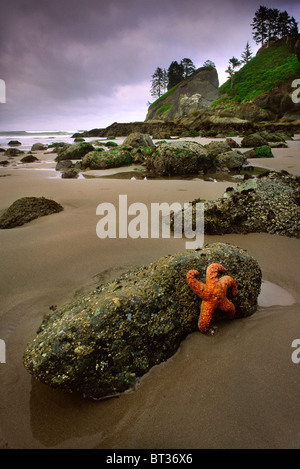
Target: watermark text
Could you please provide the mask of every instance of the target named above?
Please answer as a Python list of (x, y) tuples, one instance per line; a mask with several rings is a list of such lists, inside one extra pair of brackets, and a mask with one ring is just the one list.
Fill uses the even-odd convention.
[(294, 79), (292, 83), (292, 88), (296, 88), (292, 93), (291, 97), (294, 104), (296, 104), (300, 103), (300, 79)]
[(6, 345), (4, 340), (0, 339), (0, 363), (6, 363)]
[(6, 103), (6, 85), (4, 80), (2, 79), (0, 79), (0, 103)]
[(295, 349), (291, 356), (292, 362), (296, 364), (300, 363), (300, 339), (294, 339), (291, 345), (293, 349), (294, 347)]
[(171, 216), (173, 213), (173, 224), (172, 229), (174, 238), (182, 238), (184, 233), (185, 238), (194, 241), (186, 241), (185, 245), (186, 249), (196, 249), (203, 246), (204, 242), (204, 203), (184, 203), (183, 209), (180, 203), (176, 202), (169, 204), (165, 202), (159, 203), (151, 203), (150, 209), (143, 203), (136, 202), (128, 206), (127, 195), (119, 195), (119, 205), (117, 210), (113, 203), (106, 202), (102, 203), (97, 206), (96, 215), (102, 216), (97, 224), (96, 229), (97, 236), (101, 239), (110, 238), (130, 238), (134, 239), (143, 238), (171, 238)]

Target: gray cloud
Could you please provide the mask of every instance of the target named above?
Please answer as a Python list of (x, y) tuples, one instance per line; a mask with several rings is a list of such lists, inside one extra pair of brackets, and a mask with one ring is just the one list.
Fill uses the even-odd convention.
[[(54, 0), (47, 2), (32, 0), (12, 0), (5, 5), (0, 21), (1, 54), (0, 59), (0, 78), (5, 79), (7, 90), (7, 103), (0, 105), (0, 130), (10, 130), (60, 128), (80, 128), (103, 127), (114, 121), (143, 120), (147, 110), (146, 104), (150, 97), (151, 76), (157, 66), (168, 67), (171, 61), (190, 57), (198, 68), (207, 58), (216, 63), (221, 81), (225, 77), (224, 72), (229, 58), (234, 55), (239, 57), (249, 39), (253, 49), (258, 49), (252, 40), (250, 23), (261, 2), (252, 0), (245, 2), (238, 0), (225, 1), (173, 0), (109, 0)], [(270, 7), (285, 9), (300, 20), (300, 8), (297, 1), (262, 2)]]

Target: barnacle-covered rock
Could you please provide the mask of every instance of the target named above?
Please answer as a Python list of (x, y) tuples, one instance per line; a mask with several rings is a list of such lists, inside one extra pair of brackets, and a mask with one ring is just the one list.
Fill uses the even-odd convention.
[[(221, 197), (214, 201), (204, 201), (204, 230), (205, 234), (219, 235), (230, 233), (243, 233), (264, 232), (292, 237), (300, 238), (300, 178), (283, 171), (278, 173), (267, 171), (256, 178), (247, 179), (239, 184), (234, 188), (229, 186)], [(191, 216), (193, 229), (195, 229), (195, 205), (191, 206), (184, 214), (188, 224)], [(174, 216), (171, 216), (171, 227), (174, 227)]]
[[(236, 318), (249, 316), (255, 312), (261, 284), (261, 271), (257, 262), (245, 251), (235, 246), (215, 242), (198, 251), (190, 251), (164, 257), (146, 266), (125, 274), (116, 280), (97, 289), (89, 294), (77, 299), (44, 318), (35, 338), (24, 351), (24, 364), (28, 371), (41, 381), (53, 387), (57, 387), (70, 392), (77, 392), (97, 399), (116, 395), (134, 386), (138, 379), (152, 367), (166, 360), (175, 353), (183, 339), (189, 334), (196, 331), (201, 301), (191, 290), (186, 281), (186, 275), (189, 270), (196, 269), (199, 273), (198, 279), (205, 281), (206, 269), (211, 263), (220, 263), (227, 269), (227, 273), (234, 278), (239, 292), (231, 300), (235, 306)], [(223, 320), (222, 311), (215, 310), (213, 321)]]
[(292, 237), (300, 238), (300, 209), (299, 205), (300, 197), (300, 192), (299, 177), (293, 176), (285, 172), (271, 172), (266, 175), (253, 179), (249, 179), (240, 184), (233, 190), (227, 190), (222, 197), (213, 202), (207, 202), (205, 205), (205, 233), (212, 234), (264, 232)]

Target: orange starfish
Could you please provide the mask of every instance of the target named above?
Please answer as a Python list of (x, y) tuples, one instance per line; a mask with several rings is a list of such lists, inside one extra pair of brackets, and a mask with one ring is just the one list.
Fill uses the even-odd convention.
[(237, 295), (237, 285), (233, 278), (227, 275), (219, 279), (218, 277), (218, 272), (226, 272), (226, 269), (220, 264), (213, 263), (207, 268), (206, 275), (206, 285), (194, 278), (200, 273), (196, 270), (190, 270), (187, 274), (187, 281), (192, 290), (202, 299), (200, 314), (198, 325), (200, 332), (207, 333), (209, 329), (209, 326), (213, 313), (217, 307), (222, 310), (229, 313), (229, 318), (233, 319), (235, 312), (235, 307), (232, 302), (228, 300), (226, 296), (228, 288), (232, 287), (232, 294)]

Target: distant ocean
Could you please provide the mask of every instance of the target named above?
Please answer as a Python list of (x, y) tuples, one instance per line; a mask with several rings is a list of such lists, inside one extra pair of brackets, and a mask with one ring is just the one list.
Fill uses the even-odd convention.
[(0, 148), (4, 148), (6, 149), (11, 146), (7, 144), (12, 140), (16, 140), (22, 144), (17, 147), (21, 150), (26, 151), (30, 150), (32, 145), (38, 142), (49, 145), (54, 142), (74, 143), (72, 135), (77, 132), (81, 132), (84, 130), (75, 130), (73, 131), (0, 131)]

